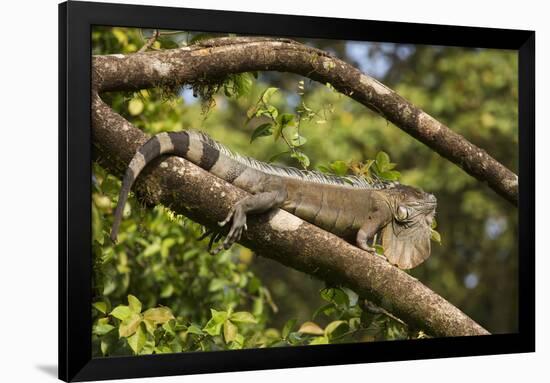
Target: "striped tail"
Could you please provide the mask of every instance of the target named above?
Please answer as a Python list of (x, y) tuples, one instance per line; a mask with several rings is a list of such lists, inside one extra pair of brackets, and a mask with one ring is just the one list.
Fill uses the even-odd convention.
[[(201, 146), (200, 143), (193, 142), (196, 134), (196, 132), (181, 132), (161, 133), (153, 137), (140, 147), (134, 156), (129, 165), (124, 176), (114, 217), (110, 238), (116, 243), (119, 228), (122, 218), (124, 207), (133, 184), (143, 169), (152, 161), (156, 158), (164, 154), (173, 154), (190, 160), (196, 162), (197, 156), (202, 157), (203, 155), (196, 150), (196, 146)], [(199, 162), (202, 159), (198, 158)]]
[[(192, 130), (178, 132), (166, 132), (155, 135), (139, 148), (130, 163), (124, 176), (114, 217), (110, 238), (116, 242), (125, 204), (133, 184), (143, 169), (152, 161), (161, 155), (170, 154), (184, 158), (217, 176), (237, 186), (246, 188), (247, 184), (236, 179), (249, 167), (248, 163), (244, 164), (240, 162), (245, 157), (235, 156), (227, 148), (211, 139), (207, 134)], [(244, 178), (251, 182), (256, 182), (257, 170), (249, 170)]]

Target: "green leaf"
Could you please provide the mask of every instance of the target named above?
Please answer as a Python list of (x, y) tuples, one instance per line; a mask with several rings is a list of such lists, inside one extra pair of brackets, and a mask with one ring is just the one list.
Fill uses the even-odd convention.
[(183, 253), (183, 260), (186, 262), (191, 260), (193, 259), (199, 254), (200, 250), (196, 248), (193, 248)]
[(133, 295), (129, 294), (128, 297), (129, 307), (132, 312), (140, 314), (142, 307), (142, 305), (138, 298), (137, 298)]
[(400, 172), (392, 170), (393, 171), (384, 171), (378, 174), (381, 177), (387, 180), (392, 181), (397, 181), (400, 177), (401, 176)]
[(169, 256), (171, 247), (176, 244), (176, 239), (171, 237), (167, 238), (166, 238), (162, 241), (161, 248), (161, 255), (163, 258), (167, 258)]
[(349, 306), (351, 307), (356, 305), (358, 301), (359, 297), (357, 293), (350, 289), (345, 287), (341, 287), (340, 289), (344, 292), (345, 292), (348, 297)]
[(156, 331), (156, 327), (155, 323), (149, 320), (142, 319), (144, 320), (142, 321), (144, 324), (147, 332), (151, 334), (152, 335), (154, 335), (155, 329)]
[(266, 105), (268, 106), (258, 108), (256, 111), (255, 115), (256, 117), (265, 116), (272, 119), (274, 122), (277, 118), (278, 114), (278, 109), (272, 105)]
[(305, 137), (301, 136), (297, 133), (295, 133), (292, 137), (290, 143), (295, 147), (299, 147), (304, 145), (307, 141), (307, 140)]
[(297, 321), (298, 320), (294, 318), (289, 320), (285, 323), (285, 324), (282, 331), (282, 338), (287, 339), (290, 333), (294, 327)]
[(261, 282), (257, 277), (253, 277), (249, 280), (247, 288), (249, 293), (253, 294), (257, 292), (261, 286)]
[(266, 123), (259, 125), (254, 131), (251, 136), (250, 142), (252, 142), (258, 138), (261, 137), (269, 136), (273, 134), (273, 127), (272, 123)]
[(105, 195), (118, 195), (118, 192), (120, 188), (120, 181), (114, 177), (109, 175), (103, 180), (103, 182), (101, 186), (103, 191)]
[(97, 241), (98, 243), (102, 245), (103, 243), (104, 236), (103, 235), (103, 228), (102, 230), (103, 223), (101, 215), (99, 211), (96, 206), (96, 203), (93, 203), (91, 207), (92, 217), (92, 234), (93, 240)]
[(140, 314), (136, 313), (132, 313), (130, 317), (122, 321), (122, 322), (119, 327), (119, 336), (122, 337), (128, 337), (135, 333), (140, 324), (142, 320), (142, 316)]
[(331, 315), (335, 310), (334, 305), (335, 304), (329, 303), (318, 308), (314, 313), (312, 317), (313, 319), (315, 318), (321, 313), (325, 314), (327, 316)]
[(135, 116), (141, 114), (144, 108), (144, 104), (143, 101), (137, 98), (133, 98), (129, 103), (128, 106), (128, 110), (130, 114), (130, 115)]
[(172, 348), (168, 345), (160, 345), (156, 347), (155, 346), (154, 352), (157, 354), (171, 353), (173, 352)]
[(108, 324), (100, 323), (93, 326), (92, 333), (99, 336), (102, 336), (110, 332), (114, 329), (115, 329), (115, 326)]
[(303, 339), (300, 333), (296, 332), (291, 332), (288, 336), (287, 338), (288, 342), (294, 345), (297, 345), (301, 343)]
[(440, 244), (441, 244), (441, 238), (440, 233), (433, 229), (431, 229), (431, 240)]
[(229, 285), (229, 283), (227, 280), (216, 278), (215, 278), (210, 281), (208, 289), (209, 292), (214, 292), (225, 289), (224, 288), (224, 287)]
[(241, 97), (249, 94), (253, 84), (254, 78), (251, 73), (243, 73), (239, 74), (233, 75), (233, 81), (235, 92), (237, 97)]
[(349, 307), (350, 302), (347, 294), (338, 288), (326, 288), (321, 291), (321, 297), (325, 300), (334, 304), (338, 306)]
[(278, 91), (278, 88), (274, 87), (269, 87), (262, 93), (261, 100), (266, 104), (268, 104), (270, 100), (274, 93)]
[(248, 312), (243, 311), (239, 312), (236, 312), (232, 314), (231, 313), (230, 319), (235, 322), (240, 323), (257, 323), (257, 321), (254, 316), (250, 313)]
[(217, 322), (213, 320), (213, 318), (212, 317), (207, 323), (203, 329), (203, 331), (212, 336), (215, 336), (220, 335), (222, 326), (224, 322), (217, 323)]
[(102, 339), (101, 342), (100, 346), (102, 354), (102, 355), (106, 356), (110, 347), (110, 344), (108, 340)]
[(309, 321), (307, 321), (303, 323), (298, 331), (300, 333), (308, 334), (313, 335), (323, 335), (324, 333), (323, 329), (319, 327), (316, 323)]
[(212, 318), (216, 323), (220, 323), (225, 321), (227, 319), (228, 315), (229, 314), (225, 311), (218, 311), (214, 309), (211, 309), (211, 314)]
[(243, 335), (237, 333), (234, 339), (229, 346), (229, 349), (233, 350), (238, 349), (242, 349), (244, 344), (245, 339)]
[(227, 319), (228, 315), (227, 311), (217, 311), (211, 308), (211, 314), (212, 316), (203, 329), (207, 333), (212, 336), (220, 335), (223, 324)]
[(155, 349), (155, 343), (154, 339), (148, 338), (150, 339), (147, 339), (141, 351), (140, 352), (141, 355), (148, 355), (153, 354), (153, 353)]
[(294, 151), (296, 152), (291, 153), (291, 157), (297, 159), (304, 168), (307, 168), (310, 164), (310, 160), (308, 156), (302, 152), (298, 151)]
[(167, 332), (165, 333), (175, 337), (176, 336), (175, 329), (175, 320), (171, 320), (167, 322), (165, 322), (161, 327)]
[(355, 331), (355, 330), (359, 329), (359, 328), (361, 324), (361, 318), (359, 317), (354, 317), (349, 319), (349, 325), (350, 329)]
[(345, 324), (347, 327), (347, 322), (342, 320), (337, 320), (332, 322), (327, 325), (324, 332), (325, 336), (330, 337), (338, 336), (336, 334), (332, 334), (340, 327)]
[(103, 314), (107, 314), (108, 308), (107, 303), (103, 301), (97, 301), (99, 302), (94, 302), (92, 305), (94, 308)]
[(140, 353), (143, 348), (145, 344), (147, 339), (147, 335), (145, 331), (143, 330), (141, 326), (139, 326), (137, 330), (133, 335), (128, 338), (127, 337), (128, 344), (134, 352), (136, 355)]
[(122, 321), (128, 318), (132, 315), (132, 311), (130, 310), (129, 306), (124, 305), (120, 305), (116, 307), (111, 311), (110, 315)]
[(346, 162), (338, 160), (339, 161), (335, 161), (330, 164), (330, 168), (334, 174), (341, 176), (342, 176), (346, 175), (348, 170), (348, 166)]
[(187, 329), (187, 332), (191, 334), (200, 335), (204, 335), (204, 333), (198, 326), (194, 325), (190, 325)]
[(165, 285), (161, 291), (160, 296), (163, 298), (167, 298), (173, 295), (174, 291), (174, 285), (170, 283), (166, 285)]
[(161, 250), (161, 243), (160, 241), (157, 237), (155, 240), (144, 249), (143, 254), (144, 257), (150, 257), (160, 252)]
[(146, 310), (143, 314), (144, 319), (154, 322), (156, 324), (162, 324), (172, 319), (175, 319), (173, 314), (169, 307), (159, 307), (157, 308), (153, 308)]
[(380, 173), (391, 169), (388, 169), (389, 163), (390, 165), (390, 160), (388, 154), (382, 151), (381, 151), (377, 153), (376, 158), (376, 165)]
[(319, 336), (321, 337), (316, 337), (311, 340), (309, 344), (310, 345), (318, 345), (327, 344), (329, 343), (329, 339), (325, 336)]
[(226, 320), (223, 325), (224, 338), (226, 343), (229, 343), (234, 340), (238, 332), (238, 330), (237, 326), (233, 324), (230, 320)]

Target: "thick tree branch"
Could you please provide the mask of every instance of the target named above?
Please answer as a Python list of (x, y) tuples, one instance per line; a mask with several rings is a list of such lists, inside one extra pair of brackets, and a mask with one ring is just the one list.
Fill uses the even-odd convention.
[(487, 182), (490, 187), (513, 204), (517, 205), (518, 193), (518, 177), (488, 154), (384, 85), (343, 61), (319, 50), (285, 39), (233, 37), (208, 40), (193, 46), (170, 50), (126, 55), (97, 56), (93, 58), (93, 81), (97, 90), (106, 91), (139, 89), (161, 85), (178, 85), (196, 82), (201, 79), (221, 79), (232, 73), (269, 70), (296, 73), (323, 83), (329, 82), (340, 92), (347, 95), (383, 116), (400, 128), (463, 169), (481, 182)]
[[(485, 335), (489, 333), (458, 309), (414, 278), (377, 256), (367, 253), (337, 237), (282, 210), (268, 216), (262, 215), (250, 218), (243, 244), (281, 263), (326, 281), (347, 286), (406, 321), (410, 325), (423, 329), (437, 336)], [(217, 227), (216, 222), (224, 218), (231, 206), (246, 196), (245, 192), (222, 180), (181, 158), (170, 157), (150, 166), (139, 178), (136, 187), (137, 194), (148, 203), (155, 204), (161, 203), (179, 213), (186, 215), (195, 221), (210, 227)], [(122, 174), (139, 146), (147, 140), (147, 136), (106, 105), (94, 91), (92, 106), (94, 157), (115, 174)]]

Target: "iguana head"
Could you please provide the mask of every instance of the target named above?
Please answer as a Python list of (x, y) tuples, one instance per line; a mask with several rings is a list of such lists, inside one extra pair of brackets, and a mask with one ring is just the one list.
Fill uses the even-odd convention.
[(430, 244), (431, 236), (431, 227), (435, 214), (437, 202), (435, 196), (413, 187), (400, 185), (392, 189), (388, 200), (393, 217), (391, 222), (382, 229), (382, 244), (384, 248), (384, 254), (389, 261), (402, 269), (410, 269), (419, 265), (430, 256), (431, 248)]

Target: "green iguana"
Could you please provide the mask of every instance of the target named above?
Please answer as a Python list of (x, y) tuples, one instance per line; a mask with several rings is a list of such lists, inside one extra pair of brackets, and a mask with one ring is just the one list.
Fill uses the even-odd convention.
[(140, 147), (127, 168), (121, 188), (110, 238), (116, 241), (124, 206), (133, 183), (146, 165), (159, 156), (167, 154), (183, 157), (220, 178), (252, 194), (239, 201), (219, 224), (224, 227), (232, 218), (232, 225), (224, 241), (216, 251), (228, 248), (239, 239), (246, 228), (247, 215), (263, 213), (272, 209), (281, 208), (307, 221), (349, 241), (354, 241), (360, 248), (370, 252), (374, 252), (375, 235), (381, 231), (382, 244), (385, 257), (393, 264), (403, 269), (414, 268), (430, 256), (431, 225), (435, 214), (436, 198), (432, 195), (415, 188), (397, 183), (377, 180), (370, 182), (365, 179), (354, 176), (341, 177), (318, 172), (301, 170), (269, 164), (236, 154), (207, 135), (197, 131), (184, 131), (157, 134)]

